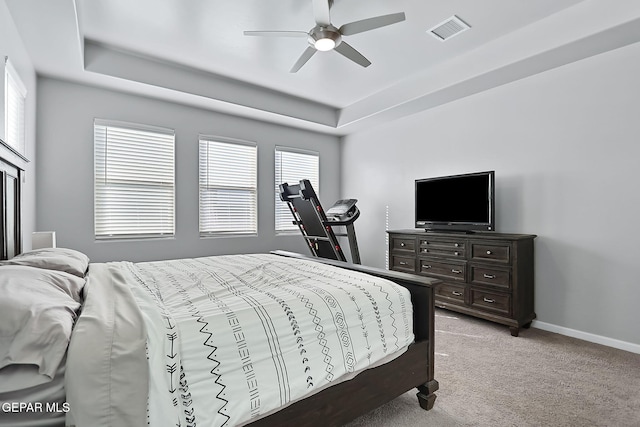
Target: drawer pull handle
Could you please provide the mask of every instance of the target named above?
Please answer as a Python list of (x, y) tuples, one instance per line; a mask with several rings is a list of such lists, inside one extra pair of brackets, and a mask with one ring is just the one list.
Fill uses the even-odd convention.
[(489, 303), (495, 303), (495, 300), (494, 299), (490, 299), (485, 297), (483, 297), (483, 301)]
[(460, 270), (452, 269), (451, 272), (456, 274), (460, 274), (463, 272)]
[(492, 253), (492, 251), (488, 250), (486, 252), (487, 255), (491, 255)]
[(408, 263), (406, 262), (400, 261), (399, 264), (403, 266), (408, 265)]
[(455, 257), (456, 256), (459, 256), (459, 252), (454, 252)]
[(401, 242), (400, 245), (402, 247), (406, 246), (407, 245), (403, 242)]
[(430, 269), (433, 267), (430, 265), (423, 265), (422, 267), (425, 269)]
[(462, 296), (462, 293), (457, 291), (452, 291), (452, 294), (455, 296)]
[(494, 279), (497, 277), (494, 275), (483, 274), (484, 278), (489, 279)]
[(456, 244), (454, 245), (456, 248), (460, 246), (459, 245), (458, 243), (454, 243)]

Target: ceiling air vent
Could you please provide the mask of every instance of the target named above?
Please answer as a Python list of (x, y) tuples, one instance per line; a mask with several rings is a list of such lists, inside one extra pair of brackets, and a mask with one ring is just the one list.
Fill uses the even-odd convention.
[(441, 41), (445, 41), (469, 29), (471, 27), (458, 17), (454, 15), (427, 31), (436, 38)]

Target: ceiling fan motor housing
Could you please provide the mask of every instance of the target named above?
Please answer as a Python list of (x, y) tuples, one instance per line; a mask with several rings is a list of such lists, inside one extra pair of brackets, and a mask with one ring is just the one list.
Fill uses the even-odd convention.
[[(308, 41), (310, 45), (314, 47), (319, 50), (330, 50), (334, 48), (340, 44), (342, 40), (342, 37), (338, 29), (332, 25), (326, 26), (322, 26), (316, 25), (309, 33)], [(332, 44), (328, 41), (333, 41), (333, 46)], [(327, 46), (329, 48), (323, 48), (323, 46)], [(328, 46), (323, 43), (329, 43)]]

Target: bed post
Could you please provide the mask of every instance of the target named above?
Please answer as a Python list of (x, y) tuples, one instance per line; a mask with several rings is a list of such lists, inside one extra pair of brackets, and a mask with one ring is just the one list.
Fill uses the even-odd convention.
[[(23, 170), (3, 158), (0, 153), (0, 260), (9, 259), (22, 252), (21, 207), (21, 185)], [(0, 151), (4, 146), (0, 139)]]
[(416, 342), (421, 341), (428, 341), (426, 358), (428, 362), (428, 368), (427, 381), (423, 384), (417, 386), (418, 391), (417, 396), (420, 405), (423, 409), (428, 410), (432, 409), (434, 405), (436, 397), (435, 392), (440, 388), (438, 383), (434, 378), (434, 360), (435, 348), (434, 344), (435, 328), (434, 322), (435, 314), (435, 293), (433, 284), (437, 282), (432, 282), (431, 286), (427, 286), (396, 278), (395, 282), (407, 288), (411, 293), (414, 310), (414, 331)]

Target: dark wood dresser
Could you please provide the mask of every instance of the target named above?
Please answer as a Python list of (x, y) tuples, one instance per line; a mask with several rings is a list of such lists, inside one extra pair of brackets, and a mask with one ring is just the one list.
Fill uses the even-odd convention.
[(509, 234), (490, 232), (476, 232), (472, 234), (429, 232), (422, 230), (389, 230), (389, 269), (441, 279), (442, 283), (435, 287), (435, 306), (463, 313), (509, 326), (512, 336), (518, 336), (521, 327), (528, 328), (536, 315), (534, 311), (534, 243), (535, 235)]

